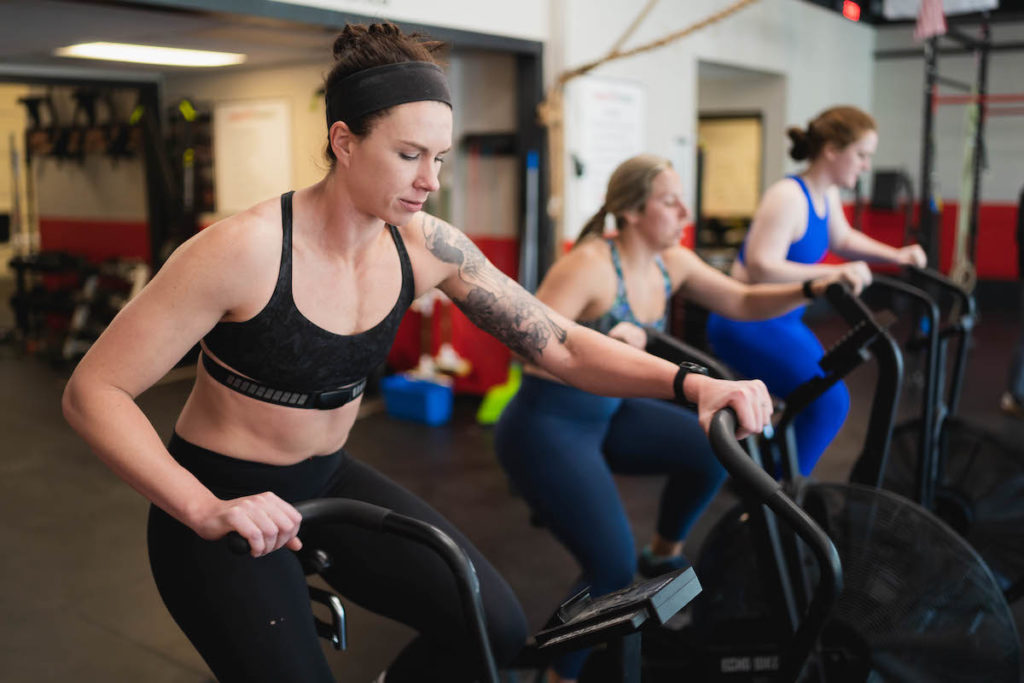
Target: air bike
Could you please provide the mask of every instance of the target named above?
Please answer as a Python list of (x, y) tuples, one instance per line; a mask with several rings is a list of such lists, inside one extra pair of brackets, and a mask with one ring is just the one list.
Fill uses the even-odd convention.
[[(584, 591), (559, 607), (557, 619), (533, 637), (521, 656), (519, 666), (526, 667), (544, 662), (559, 653), (596, 645), (603, 646), (613, 659), (609, 664), (612, 680), (636, 683), (640, 681), (640, 639), (643, 632), (662, 625), (700, 593), (700, 585), (692, 569), (686, 568), (592, 600)], [(496, 667), (488, 639), (478, 580), (471, 560), (449, 536), (435, 526), (372, 504), (348, 499), (309, 499), (294, 505), (306, 527), (324, 524), (348, 524), (379, 533), (396, 535), (420, 543), (438, 554), (450, 568), (458, 586), (464, 614), (475, 642), (475, 652), (466, 655), (478, 657), (485, 682), (496, 683), (505, 680)], [(339, 596), (310, 585), (310, 600), (326, 609), (330, 621), (312, 615), (318, 633), (340, 651), (347, 647), (345, 610)], [(334, 560), (322, 549), (306, 546), (297, 553), (307, 575), (317, 574), (329, 567)], [(235, 553), (249, 553), (248, 542), (233, 531), (225, 540)]]
[[(694, 601), (690, 624), (676, 631), (662, 628), (646, 637), (643, 661), (644, 681), (746, 681), (935, 682), (976, 681), (1017, 683), (1020, 679), (1020, 645), (1009, 607), (992, 573), (979, 554), (943, 521), (911, 500), (878, 487), (885, 475), (897, 404), (902, 386), (902, 353), (885, 328), (895, 320), (887, 311), (876, 314), (840, 284), (830, 286), (825, 297), (850, 329), (821, 359), (821, 374), (787, 396), (771, 438), (747, 439), (741, 448), (718, 416), (711, 438), (716, 454), (739, 452), (764, 476), (756, 487), (736, 477), (741, 502), (717, 521), (701, 547), (694, 565), (704, 593)], [(857, 458), (852, 477), (857, 483), (819, 483), (797, 475), (792, 419), (819, 395), (873, 357), (877, 363), (877, 380), (863, 449)], [(795, 501), (835, 547), (837, 568), (824, 572), (816, 551), (794, 533), (764, 501), (768, 489)], [(734, 378), (721, 364), (666, 335), (649, 330), (649, 351), (676, 361), (689, 360), (705, 364), (714, 376)], [(794, 649), (805, 650), (805, 657), (793, 657)], [(835, 600), (822, 599), (835, 591)]]
[[(642, 638), (662, 632), (665, 624), (700, 593), (701, 587), (693, 569), (688, 567), (593, 599), (584, 591), (562, 604), (546, 627), (533, 636), (513, 666), (519, 671), (536, 669), (538, 677), (551, 659), (562, 653), (593, 646), (602, 665), (596, 674), (592, 665), (587, 679), (631, 683), (650, 680), (642, 670)], [(769, 508), (818, 562), (817, 575), (824, 576), (813, 598), (804, 624), (781, 658), (783, 671), (801, 671), (841, 585), (838, 556), (827, 536), (741, 448), (720, 436), (715, 451), (723, 465), (748, 493), (753, 505)], [(393, 534), (419, 542), (437, 552), (451, 569), (459, 587), (463, 609), (476, 641), (476, 653), (487, 682), (522, 680), (514, 672), (498, 672), (487, 637), (478, 581), (470, 559), (445, 533), (430, 524), (360, 501), (341, 499), (315, 499), (296, 504), (304, 526), (331, 523), (348, 523), (380, 533)], [(330, 615), (329, 621), (313, 615), (318, 633), (337, 649), (346, 648), (345, 612), (341, 600), (330, 592), (310, 586), (311, 600)], [(298, 554), (307, 575), (320, 573), (334, 561), (324, 550), (306, 545)], [(735, 428), (731, 411), (716, 416), (717, 431), (731, 435)], [(248, 553), (248, 545), (242, 537), (232, 532), (226, 539), (234, 552)]]
[(876, 277), (882, 296), (888, 296), (889, 303), (907, 308), (901, 338), (907, 357), (917, 360), (922, 396), (919, 411), (895, 427), (892, 451), (882, 486), (913, 499), (931, 511), (962, 535), (979, 553), (992, 570), (1007, 600), (1012, 603), (1024, 596), (1024, 451), (1020, 444), (1012, 444), (957, 414), (966, 373), (972, 333), (978, 319), (973, 295), (948, 278), (934, 271), (907, 267), (899, 278)]

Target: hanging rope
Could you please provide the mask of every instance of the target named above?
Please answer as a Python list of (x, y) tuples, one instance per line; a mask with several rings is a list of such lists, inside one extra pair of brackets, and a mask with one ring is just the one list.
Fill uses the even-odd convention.
[(640, 12), (620, 38), (615, 43), (610, 50), (608, 54), (617, 54), (623, 45), (635, 31), (642, 22), (653, 9), (658, 4), (659, 0), (649, 0), (644, 9)]
[(623, 52), (615, 51), (603, 57), (566, 72), (559, 77), (556, 87), (560, 87), (570, 80), (586, 73), (600, 65), (616, 60), (647, 52), (669, 44), (718, 22), (754, 3), (759, 0), (740, 0), (722, 10), (698, 22), (655, 41), (637, 47)]
[(658, 0), (650, 0), (624, 34), (605, 56), (560, 74), (542, 102), (538, 106), (538, 120), (548, 130), (549, 154), (549, 170), (551, 187), (548, 212), (558, 228), (561, 220), (564, 183), (563, 165), (564, 149), (564, 87), (570, 80), (585, 74), (603, 64), (657, 49), (721, 21), (759, 0), (738, 0), (722, 10), (685, 28), (667, 35), (659, 39), (622, 52), (621, 46), (656, 5)]

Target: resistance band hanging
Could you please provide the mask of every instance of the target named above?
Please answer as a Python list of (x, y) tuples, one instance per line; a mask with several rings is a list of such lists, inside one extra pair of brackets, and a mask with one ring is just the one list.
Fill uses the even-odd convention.
[(977, 278), (976, 269), (969, 251), (969, 245), (971, 237), (971, 218), (974, 201), (974, 182), (975, 164), (981, 159), (976, 154), (976, 139), (980, 116), (980, 104), (976, 100), (965, 109), (965, 128), (962, 169), (953, 258), (950, 274), (952, 280), (968, 291), (973, 291)]

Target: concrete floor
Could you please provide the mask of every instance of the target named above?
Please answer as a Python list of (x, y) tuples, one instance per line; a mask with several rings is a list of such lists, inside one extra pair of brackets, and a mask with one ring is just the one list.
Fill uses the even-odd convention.
[[(150, 577), (145, 550), (146, 502), (107, 470), (68, 428), (60, 415), (59, 398), (68, 372), (0, 344), (0, 434), (4, 434), (0, 464), (0, 546), (5, 550), (0, 569), (0, 678), (7, 683), (143, 681), (150, 683), (197, 683), (212, 680), (208, 670), (164, 610)], [(379, 411), (360, 420), (348, 445), (351, 452), (413, 490), (454, 521), (508, 579), (521, 599), (532, 627), (540, 626), (578, 571), (568, 554), (542, 529), (530, 527), (524, 503), (511, 496), (492, 451), (490, 430), (474, 423), (474, 400), (458, 400), (454, 422), (438, 429), (394, 420)], [(1002, 416), (995, 410), (1018, 329), (1017, 315), (999, 311), (986, 314), (978, 329), (961, 411), (984, 422), (993, 429), (1024, 443), (1024, 423)], [(410, 636), (408, 629), (349, 605), (351, 650), (329, 656), (339, 681), (370, 682)], [(856, 371), (848, 382), (855, 402), (846, 425), (814, 474), (825, 481), (845, 479), (862, 439), (873, 378), (873, 365)], [(621, 478), (621, 488), (639, 543), (645, 542), (654, 521), (661, 482), (655, 478)], [(190, 386), (187, 377), (167, 381), (146, 392), (138, 402), (162, 435), (167, 436)], [(694, 548), (730, 498), (723, 492), (690, 536)], [(819, 330), (824, 339), (834, 338), (843, 331), (825, 322)]]

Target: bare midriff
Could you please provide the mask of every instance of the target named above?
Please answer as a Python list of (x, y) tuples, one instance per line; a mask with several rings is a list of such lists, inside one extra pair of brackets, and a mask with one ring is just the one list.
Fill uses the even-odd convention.
[(358, 413), (361, 397), (335, 409), (325, 410), (295, 408), (268, 403), (243, 395), (212, 379), (199, 362), (196, 381), (175, 426), (178, 435), (196, 445), (229, 457), (276, 465), (291, 465), (315, 456), (334, 453), (344, 445)]

